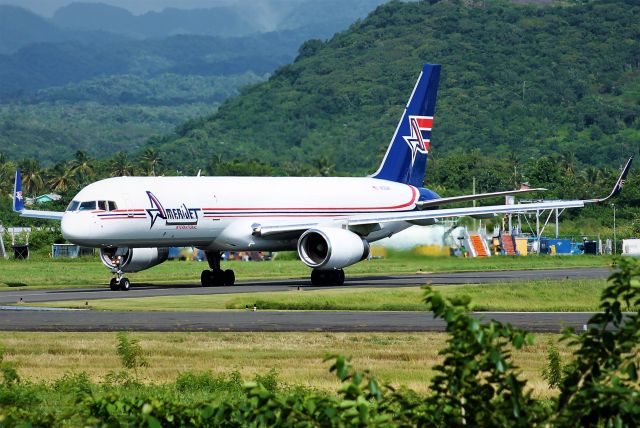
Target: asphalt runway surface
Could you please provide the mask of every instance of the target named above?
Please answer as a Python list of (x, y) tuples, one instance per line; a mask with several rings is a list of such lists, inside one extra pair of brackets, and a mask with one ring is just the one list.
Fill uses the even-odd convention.
[[(137, 312), (40, 310), (28, 307), (28, 303), (69, 300), (86, 300), (110, 298), (137, 298), (141, 297), (241, 293), (263, 291), (312, 290), (324, 288), (355, 288), (372, 287), (385, 288), (419, 286), (424, 284), (441, 285), (456, 285), (474, 283), (489, 283), (536, 279), (607, 278), (611, 271), (606, 268), (561, 269), (423, 274), (348, 278), (343, 287), (311, 287), (308, 279), (242, 282), (232, 287), (203, 287), (193, 284), (162, 286), (133, 286), (129, 292), (114, 292), (106, 288), (7, 291), (0, 293), (0, 305), (22, 303), (17, 307), (0, 307), (0, 330), (11, 331), (117, 331), (122, 330), (153, 331), (367, 331), (444, 331), (444, 323), (427, 312), (378, 312), (356, 311), (325, 312), (319, 311), (300, 312), (282, 311), (155, 312)], [(533, 331), (557, 332), (566, 327), (583, 329), (591, 313), (511, 313), (501, 312), (476, 314), (487, 319), (491, 318)]]

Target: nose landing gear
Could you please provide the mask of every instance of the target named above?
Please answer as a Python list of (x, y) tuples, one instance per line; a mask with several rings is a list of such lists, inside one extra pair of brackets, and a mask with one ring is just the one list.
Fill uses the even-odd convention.
[(202, 286), (233, 286), (235, 282), (235, 275), (234, 271), (229, 269), (223, 271), (220, 267), (221, 253), (216, 251), (205, 252), (208, 263), (211, 270), (203, 270), (201, 276), (201, 282)]
[(122, 271), (119, 270), (115, 272), (116, 274), (116, 278), (112, 278), (110, 282), (110, 289), (113, 291), (119, 291), (117, 290), (125, 291), (129, 291), (131, 284), (129, 279), (125, 277)]

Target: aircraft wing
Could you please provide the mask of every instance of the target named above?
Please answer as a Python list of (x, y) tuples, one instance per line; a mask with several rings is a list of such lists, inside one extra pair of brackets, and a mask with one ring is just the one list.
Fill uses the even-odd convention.
[[(552, 209), (579, 208), (591, 203), (602, 203), (619, 194), (626, 180), (633, 158), (632, 156), (626, 163), (610, 194), (603, 198), (580, 200), (565, 200), (542, 202), (526, 204), (499, 205), (457, 208), (435, 209), (425, 209), (424, 203), (418, 210), (399, 212), (383, 212), (352, 215), (336, 219), (337, 224), (344, 225), (348, 227), (366, 226), (399, 221), (413, 221), (468, 216), (486, 216), (492, 214), (522, 213)], [(303, 224), (255, 224), (253, 228), (253, 234), (257, 236), (290, 237), (298, 236), (308, 229), (317, 226), (316, 222)], [(477, 195), (468, 195), (487, 197), (523, 193), (527, 191), (539, 191), (545, 189), (527, 189), (523, 190), (488, 193)], [(433, 200), (432, 206), (441, 205), (443, 200), (447, 203), (457, 202), (474, 199), (463, 199), (468, 196), (445, 198)]]
[[(491, 214), (524, 213), (540, 210), (574, 208), (584, 207), (586, 202), (594, 202), (591, 200), (564, 200), (526, 204), (500, 205), (488, 206), (406, 211), (402, 212), (383, 212), (367, 214), (358, 214), (344, 217), (336, 218), (336, 228), (345, 225), (350, 228), (360, 226), (374, 225), (392, 222), (405, 221), (415, 221), (467, 216), (481, 216)], [(307, 223), (303, 224), (254, 224), (252, 232), (253, 236), (272, 237), (276, 239), (295, 238), (301, 235), (304, 231), (318, 226), (318, 223)]]
[(419, 209), (424, 209), (435, 206), (439, 206), (452, 203), (470, 201), (489, 198), (493, 197), (515, 195), (532, 192), (544, 191), (549, 190), (544, 188), (532, 188), (530, 189), (525, 189), (504, 191), (458, 196), (441, 198), (424, 201), (418, 201), (416, 204)]
[[(345, 221), (350, 226), (366, 225), (398, 221), (412, 221), (467, 216), (480, 216), (493, 214), (521, 213), (551, 209), (578, 208), (590, 203), (602, 203), (619, 194), (624, 184), (634, 157), (630, 157), (623, 168), (612, 190), (607, 197), (583, 200), (566, 200), (543, 202), (527, 204), (498, 205), (479, 207), (473, 207), (425, 210), (393, 213), (382, 213), (355, 215), (349, 216)], [(509, 194), (518, 194), (513, 192), (523, 192), (521, 191), (509, 191), (505, 192), (496, 192), (492, 194), (480, 194), (486, 197)], [(450, 202), (456, 198), (465, 198), (464, 197), (445, 198)], [(438, 199), (433, 200), (433, 205), (437, 205)]]
[(469, 216), (479, 216), (490, 214), (525, 213), (539, 210), (573, 208), (583, 207), (586, 201), (580, 200), (565, 200), (526, 204), (498, 205), (479, 207), (452, 208), (421, 211), (415, 211), (392, 213), (380, 213), (348, 216), (344, 221), (350, 226), (366, 225), (370, 224), (403, 221), (417, 221), (421, 220)]

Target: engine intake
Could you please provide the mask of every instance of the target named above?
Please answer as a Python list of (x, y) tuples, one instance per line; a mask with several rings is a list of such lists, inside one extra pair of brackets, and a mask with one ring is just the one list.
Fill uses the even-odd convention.
[(119, 269), (123, 272), (138, 272), (155, 266), (167, 260), (168, 256), (168, 248), (136, 248), (118, 247), (116, 248), (105, 248), (101, 249), (100, 254), (101, 260), (103, 264), (115, 272)]
[(348, 230), (336, 228), (320, 228), (316, 229), (310, 229), (303, 233), (299, 239), (297, 247), (299, 256), (304, 263), (311, 268), (327, 270), (330, 269), (339, 269), (356, 263), (368, 257), (370, 251), (369, 243), (358, 235)]

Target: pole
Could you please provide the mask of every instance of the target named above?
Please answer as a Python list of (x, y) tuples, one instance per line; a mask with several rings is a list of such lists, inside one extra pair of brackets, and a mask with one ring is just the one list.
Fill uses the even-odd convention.
[(617, 254), (617, 250), (616, 233), (616, 209), (615, 204), (612, 204), (613, 210), (613, 225), (614, 243), (613, 252), (615, 256)]
[(556, 208), (555, 211), (555, 238), (558, 239), (559, 235), (558, 214), (558, 208)]
[[(475, 195), (476, 193), (476, 179), (477, 178), (473, 177), (472, 186), (472, 194)], [(476, 226), (476, 222), (475, 217), (473, 220), (474, 229), (477, 233)], [(472, 206), (474, 207), (476, 206), (476, 202), (475, 198), (472, 202)]]
[(540, 214), (539, 210), (536, 210), (536, 227), (537, 247), (537, 252), (539, 256), (540, 254), (540, 227), (539, 218)]

